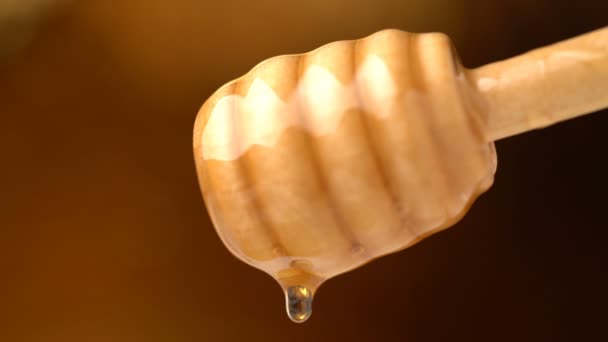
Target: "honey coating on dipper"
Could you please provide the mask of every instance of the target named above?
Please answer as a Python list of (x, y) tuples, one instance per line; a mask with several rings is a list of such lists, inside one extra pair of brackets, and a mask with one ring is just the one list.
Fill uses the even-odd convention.
[(355, 268), (383, 255), (400, 250), (456, 222), (468, 209), (477, 196), (491, 186), (496, 165), (495, 149), (482, 133), (483, 118), (478, 104), (472, 96), (466, 74), (455, 58), (449, 40), (442, 34), (411, 34), (395, 30), (384, 30), (361, 40), (332, 43), (307, 54), (276, 57), (260, 64), (244, 76), (222, 87), (204, 104), (197, 118), (194, 140), (197, 169), (206, 204), (217, 232), (228, 249), (239, 259), (273, 276), (285, 290), (287, 310), (293, 321), (300, 322), (309, 318), (314, 293), (325, 280)]

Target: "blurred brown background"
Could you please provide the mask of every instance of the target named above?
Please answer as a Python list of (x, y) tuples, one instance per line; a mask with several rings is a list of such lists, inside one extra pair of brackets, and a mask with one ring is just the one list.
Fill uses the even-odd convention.
[(198, 108), (216, 88), (272, 55), (307, 51), (332, 40), (358, 38), (388, 27), (418, 32), (441, 31), (451, 35), (466, 66), (476, 66), (608, 25), (608, 1), (532, 1), (349, 0), (266, 1), (135, 0), (123, 1), (0, 0), (0, 150), (2, 154), (0, 212), (0, 342), (59, 341), (576, 341), (606, 340), (608, 233), (606, 219), (608, 115), (606, 111), (498, 142), (499, 166), (495, 186), (481, 197), (461, 223), (413, 247), (326, 282), (317, 295), (311, 321), (295, 326), (285, 317), (282, 293), (273, 279), (233, 258), (222, 245), (210, 223), (197, 185), (191, 151), (191, 129)]

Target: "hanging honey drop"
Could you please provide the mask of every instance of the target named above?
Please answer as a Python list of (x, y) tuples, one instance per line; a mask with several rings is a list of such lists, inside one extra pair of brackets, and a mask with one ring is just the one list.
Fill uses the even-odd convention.
[(303, 323), (310, 317), (312, 310), (313, 293), (307, 288), (300, 285), (288, 287), (285, 292), (286, 300), (286, 308), (288, 316), (294, 323)]

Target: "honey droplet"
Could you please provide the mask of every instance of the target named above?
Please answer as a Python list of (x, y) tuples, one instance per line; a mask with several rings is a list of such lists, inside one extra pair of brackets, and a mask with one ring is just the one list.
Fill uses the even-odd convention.
[(312, 308), (313, 294), (309, 289), (303, 286), (297, 285), (288, 287), (286, 291), (286, 307), (289, 318), (296, 323), (303, 323), (309, 318), (312, 312)]

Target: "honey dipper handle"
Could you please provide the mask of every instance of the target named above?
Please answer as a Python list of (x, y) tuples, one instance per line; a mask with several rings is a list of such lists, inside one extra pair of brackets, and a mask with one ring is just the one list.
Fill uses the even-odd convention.
[(487, 107), (487, 121), (486, 132), (488, 140), (492, 141), (546, 126), (608, 107), (608, 26), (601, 29), (564, 41), (528, 52), (512, 58), (483, 66), (471, 71), (472, 78)]

